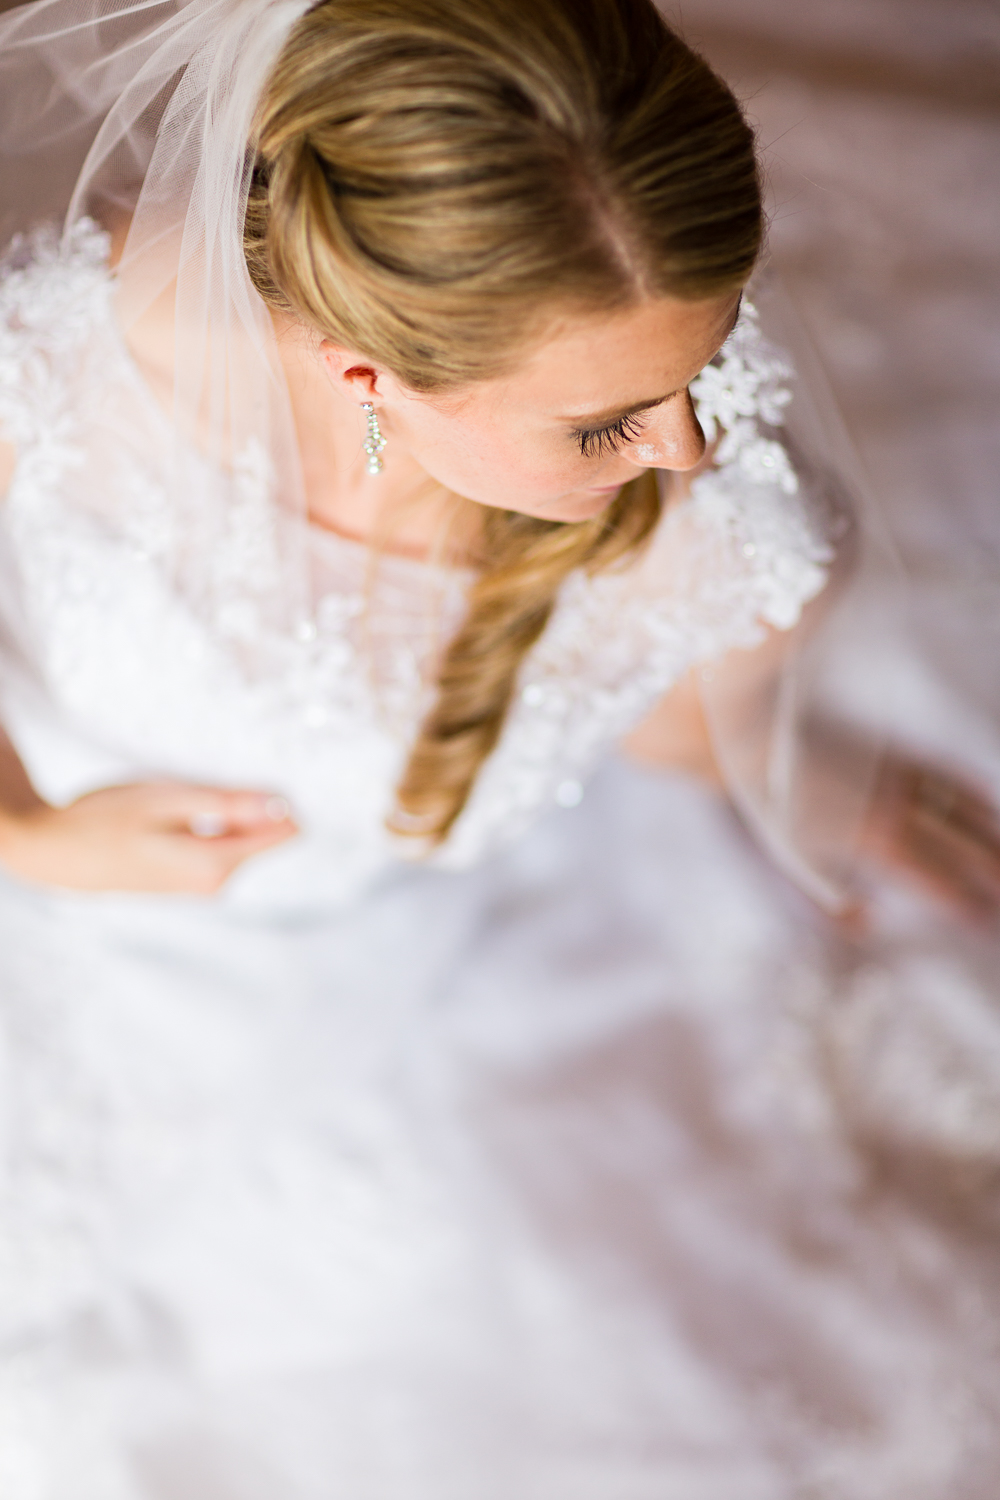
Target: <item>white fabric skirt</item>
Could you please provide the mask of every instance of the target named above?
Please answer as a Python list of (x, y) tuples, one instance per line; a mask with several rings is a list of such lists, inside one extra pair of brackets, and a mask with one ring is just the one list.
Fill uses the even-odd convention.
[(1000, 1158), (1000, 1016), (995, 948), (914, 904), (884, 901), (875, 934), (858, 943), (833, 934), (761, 859), (725, 807), (691, 783), (611, 763), (575, 810), (557, 810), (519, 847), (469, 875), (401, 869), (353, 909), (321, 919), (263, 919), (197, 901), (53, 895), (2, 885), (2, 1181), (0, 1236), (0, 1492), (6, 1500), (857, 1500), (992, 1500), (1000, 1467), (1000, 1284), (995, 1185)]

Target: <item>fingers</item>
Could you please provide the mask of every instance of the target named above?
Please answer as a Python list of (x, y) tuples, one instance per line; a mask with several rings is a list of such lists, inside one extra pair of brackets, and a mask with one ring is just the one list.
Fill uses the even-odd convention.
[(11, 836), (4, 841), (4, 863), (23, 879), (67, 889), (213, 894), (243, 860), (293, 837), (298, 831), (284, 799), (265, 792), (198, 787), (164, 782), (107, 787), (84, 795), (63, 807), (40, 806), (13, 819)]
[(927, 820), (914, 821), (906, 831), (902, 845), (907, 869), (937, 896), (981, 918), (988, 918), (1000, 911), (1000, 872), (997, 862), (966, 836), (943, 827), (928, 824)]
[(194, 836), (205, 849), (207, 855), (230, 869), (251, 855), (286, 841), (296, 833), (297, 829), (286, 820), (281, 824), (274, 824), (256, 831), (236, 834), (228, 833), (206, 839)]
[(915, 767), (910, 776), (910, 799), (915, 816), (966, 835), (984, 848), (987, 853), (1000, 861), (1000, 823), (995, 805), (966, 782), (944, 773)]
[(1000, 818), (991, 801), (962, 778), (899, 756), (890, 756), (884, 763), (870, 826), (871, 850), (892, 866), (914, 879), (929, 893), (977, 919), (995, 919), (1000, 913)]
[(269, 836), (277, 828), (288, 831), (294, 828), (287, 799), (274, 794), (257, 800), (257, 804), (244, 801), (229, 808), (216, 808), (194, 812), (185, 821), (185, 829), (200, 838), (218, 839), (228, 836), (248, 836), (260, 831)]
[(287, 799), (275, 793), (190, 786), (180, 783), (156, 783), (136, 788), (150, 821), (170, 830), (189, 832), (200, 838), (218, 839), (228, 836), (266, 831), (268, 839), (276, 828), (284, 830), (283, 837), (294, 828)]
[(153, 840), (149, 847), (160, 849), (160, 858), (172, 868), (178, 888), (207, 896), (217, 893), (242, 862), (295, 836), (298, 832), (286, 799), (278, 794), (191, 786), (178, 783), (161, 783), (136, 786), (137, 807)]
[(153, 836), (147, 846), (161, 868), (169, 867), (172, 873), (172, 888), (207, 895), (216, 893), (244, 861), (292, 838), (299, 830), (288, 820), (249, 832), (205, 837), (187, 831), (167, 830)]

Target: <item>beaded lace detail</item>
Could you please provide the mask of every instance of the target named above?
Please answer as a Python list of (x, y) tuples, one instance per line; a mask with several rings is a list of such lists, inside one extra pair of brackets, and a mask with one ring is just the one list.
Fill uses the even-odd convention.
[[(292, 630), (269, 627), (260, 601), (281, 575), (265, 454), (245, 453), (235, 467), (226, 535), (214, 546), (213, 618), (198, 615), (179, 580), (185, 545), (163, 481), (170, 431), (114, 325), (107, 236), (83, 220), (63, 248), (49, 230), (14, 242), (0, 280), (0, 425), (19, 450), (4, 521), (21, 593), (20, 616), (7, 621), (49, 696), (77, 727), (139, 770), (221, 777), (230, 761), (249, 778), (284, 776), (291, 796), (324, 818), (331, 757), (355, 793), (352, 847), (391, 850), (381, 825), (405, 751), (430, 700), (433, 660), (464, 609), (464, 575), (388, 557), (372, 569), (366, 549), (308, 528), (317, 602)], [(549, 627), (528, 657), (500, 745), (482, 772), (472, 798), (439, 860), (462, 865), (516, 832), (552, 800), (571, 805), (597, 761), (692, 665), (759, 642), (767, 625), (787, 630), (824, 583), (831, 550), (777, 434), (792, 375), (787, 362), (762, 339), (753, 307), (747, 307), (720, 356), (691, 387), (707, 437), (719, 440), (715, 468), (694, 481), (690, 499), (670, 507), (650, 547), (630, 567), (591, 578), (579, 572), (566, 581)], [(191, 489), (224, 482), (191, 456)], [(267, 670), (248, 670), (250, 655)]]

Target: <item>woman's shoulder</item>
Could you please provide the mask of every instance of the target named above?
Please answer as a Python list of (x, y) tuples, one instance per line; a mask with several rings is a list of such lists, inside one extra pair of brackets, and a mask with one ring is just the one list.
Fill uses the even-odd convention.
[(70, 336), (91, 320), (98, 289), (104, 290), (110, 283), (113, 236), (90, 218), (82, 218), (61, 235), (54, 225), (44, 224), (25, 234), (17, 235), (0, 257), (0, 330), (8, 346), (19, 338), (28, 339), (42, 331)]
[(17, 457), (17, 448), (12, 444), (0, 440), (0, 497), (5, 495), (13, 478), (16, 467)]
[(71, 380), (77, 352), (92, 351), (95, 331), (111, 319), (111, 272), (112, 236), (91, 219), (81, 219), (62, 235), (54, 225), (44, 225), (14, 238), (0, 258), (0, 493), (6, 488), (13, 466), (12, 452), (35, 434), (40, 424), (56, 419), (60, 390)]
[(52, 225), (44, 225), (14, 238), (0, 258), (0, 392), (5, 393), (8, 404), (27, 394), (25, 384), (47, 354), (50, 377), (54, 373), (55, 361), (74, 347), (87, 344), (96, 323), (110, 317), (111, 276), (110, 271), (111, 236), (91, 219), (81, 219), (63, 235)]

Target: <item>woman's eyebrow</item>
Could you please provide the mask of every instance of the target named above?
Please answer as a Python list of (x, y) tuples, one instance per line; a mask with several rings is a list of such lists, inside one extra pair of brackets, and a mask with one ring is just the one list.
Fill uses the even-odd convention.
[[(679, 388), (665, 395), (645, 401), (639, 402), (608, 412), (560, 418), (578, 430), (607, 427), (626, 418), (657, 407), (679, 394), (683, 388)], [(728, 328), (721, 342), (725, 343), (737, 324), (742, 306), (743, 294), (741, 293)]]
[(606, 427), (625, 418), (653, 408), (662, 404), (678, 394), (679, 389), (665, 395), (642, 402), (634, 403), (609, 413), (603, 413), (581, 416), (561, 418), (575, 428)]

